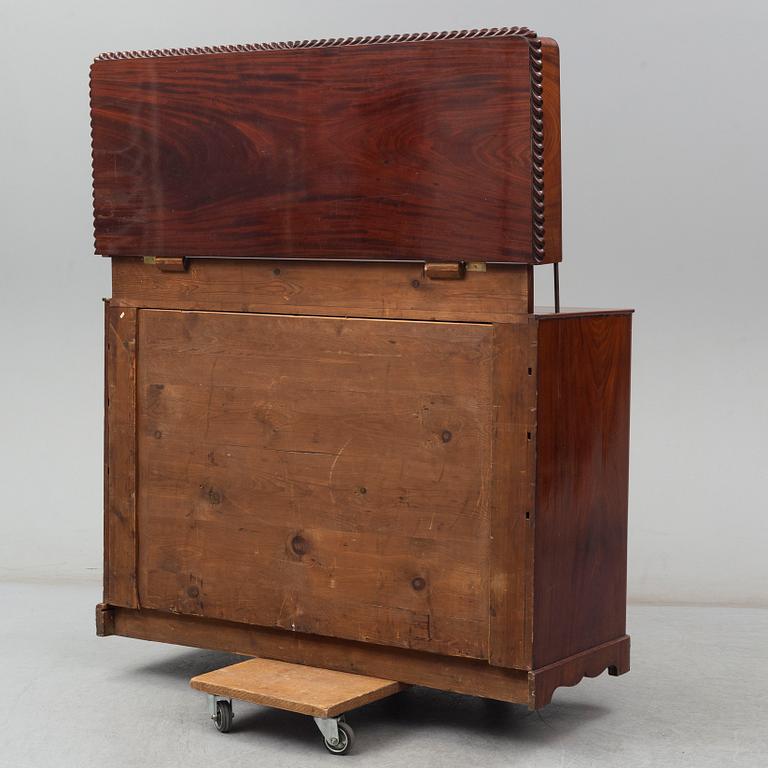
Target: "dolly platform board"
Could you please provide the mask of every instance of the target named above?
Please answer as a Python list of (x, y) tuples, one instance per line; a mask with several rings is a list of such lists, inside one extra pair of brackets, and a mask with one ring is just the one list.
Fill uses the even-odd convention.
[(333, 754), (340, 755), (348, 753), (354, 743), (355, 734), (344, 715), (351, 710), (398, 693), (408, 687), (395, 681), (264, 659), (252, 659), (191, 678), (190, 684), (193, 688), (204, 692), (208, 695), (211, 718), (219, 731), (226, 733), (231, 729), (233, 717), (233, 699), (312, 716), (322, 735), (325, 747)]

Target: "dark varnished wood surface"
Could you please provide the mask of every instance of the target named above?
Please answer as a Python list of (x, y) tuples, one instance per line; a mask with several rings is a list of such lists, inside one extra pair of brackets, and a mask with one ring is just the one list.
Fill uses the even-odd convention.
[[(531, 63), (528, 38), (511, 36), (399, 43), (95, 61), (91, 72), (96, 251), (108, 255), (202, 256), (359, 259), (466, 260), (532, 263), (532, 240)], [(544, 123), (560, 129), (546, 92), (557, 84), (550, 55), (544, 79)], [(559, 223), (549, 233), (543, 261), (559, 260)], [(544, 180), (555, 187), (545, 194), (548, 211), (559, 198), (559, 173)], [(559, 162), (559, 153), (543, 164)]]
[(570, 687), (579, 683), (585, 677), (596, 677), (607, 670), (612, 677), (627, 673), (630, 667), (630, 638), (625, 635), (616, 639), (591, 648), (582, 652), (535, 670), (529, 673), (530, 693), (529, 705), (531, 709), (538, 709), (550, 703), (554, 691), (559, 687)]
[(543, 37), (542, 45), (543, 109), (543, 126), (544, 220), (544, 234), (546, 261), (558, 262), (562, 259), (561, 144), (560, 94), (560, 64), (559, 47), (555, 40)]
[(541, 667), (584, 650), (620, 638), (625, 634), (631, 313), (554, 315), (538, 318), (537, 478), (536, 485), (533, 625), (533, 667)]

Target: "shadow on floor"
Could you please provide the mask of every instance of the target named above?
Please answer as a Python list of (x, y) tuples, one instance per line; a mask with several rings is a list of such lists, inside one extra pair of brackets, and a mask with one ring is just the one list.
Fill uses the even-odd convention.
[(203, 650), (184, 650), (171, 657), (134, 668), (130, 674), (149, 677), (154, 676), (169, 678), (177, 678), (188, 681), (189, 678), (246, 660), (248, 657), (235, 654)]
[[(358, 735), (358, 743), (364, 740), (367, 754), (387, 749), (394, 739), (414, 740), (424, 733), (431, 741), (442, 730), (464, 734), (468, 740), (482, 739), (502, 747), (535, 740), (539, 744), (553, 742), (588, 723), (605, 715), (609, 710), (592, 704), (568, 702), (551, 704), (541, 712), (531, 712), (524, 706), (419, 687), (413, 687), (388, 698), (352, 711), (348, 719)], [(236, 701), (234, 705), (235, 721), (229, 739), (256, 747), (256, 740), (274, 742), (274, 747), (288, 743), (309, 745), (316, 743), (320, 736), (310, 718), (294, 713)], [(185, 687), (185, 695), (192, 695), (186, 688), (190, 677), (245, 660), (243, 656), (203, 650), (181, 651), (165, 660), (137, 667), (127, 674), (176, 680)]]

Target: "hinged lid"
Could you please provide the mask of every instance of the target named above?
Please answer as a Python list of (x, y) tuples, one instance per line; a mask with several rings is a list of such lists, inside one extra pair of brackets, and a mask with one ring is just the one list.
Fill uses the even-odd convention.
[(538, 263), (560, 261), (559, 72), (557, 46), (523, 27), (501, 29), (110, 54), (101, 55), (92, 65), (91, 88), (96, 252), (112, 256), (192, 257), (198, 256)]

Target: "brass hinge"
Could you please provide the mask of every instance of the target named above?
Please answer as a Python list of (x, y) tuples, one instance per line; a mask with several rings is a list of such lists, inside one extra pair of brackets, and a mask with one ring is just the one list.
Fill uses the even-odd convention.
[(451, 280), (463, 279), (465, 274), (465, 264), (462, 262), (447, 262), (443, 263), (437, 262), (431, 262), (424, 265), (424, 276), (430, 279)]
[(485, 262), (429, 262), (424, 264), (424, 276), (433, 279), (464, 279), (466, 272), (486, 272), (487, 267)]
[(158, 267), (161, 271), (168, 272), (184, 272), (188, 268), (187, 259), (183, 257), (164, 257), (144, 256), (143, 260), (145, 264), (153, 264)]

